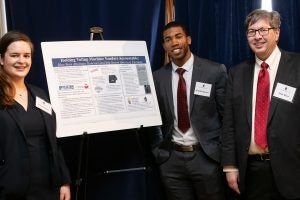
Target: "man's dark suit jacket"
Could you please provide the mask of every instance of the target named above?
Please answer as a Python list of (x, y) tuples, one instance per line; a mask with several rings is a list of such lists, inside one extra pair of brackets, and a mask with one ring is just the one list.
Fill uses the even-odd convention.
[[(225, 66), (211, 61), (194, 56), (194, 60), (191, 83), (190, 94), (190, 117), (191, 125), (201, 146), (206, 154), (212, 159), (218, 162), (220, 161), (220, 141), (224, 101), (227, 75)], [(172, 142), (171, 142), (175, 116), (172, 89), (172, 65), (169, 63), (155, 72), (153, 74), (158, 101), (162, 119), (162, 124), (161, 129), (157, 129), (156, 133), (157, 138), (156, 143), (158, 145), (153, 151), (158, 163), (161, 163), (165, 161), (169, 158), (172, 147)], [(209, 97), (196, 95), (194, 93), (196, 82), (199, 82), (211, 84), (211, 92)]]
[[(14, 106), (7, 108), (1, 108), (0, 111), (0, 191), (1, 195), (5, 195), (11, 197), (16, 197), (22, 195), (24, 195), (29, 185), (29, 175), (30, 167), (28, 151), (24, 132)], [(49, 153), (52, 184), (54, 188), (60, 187), (63, 184), (70, 183), (70, 177), (62, 153), (59, 149), (56, 139), (56, 120), (54, 111), (51, 115), (41, 110), (42, 115), (46, 126), (46, 130), (50, 146)], [(38, 88), (32, 85), (26, 85), (35, 98), (37, 96), (48, 102), (45, 92)]]
[[(281, 57), (273, 88), (269, 112), (267, 130), (267, 137), (270, 154), (270, 161), (276, 184), (281, 194), (286, 198), (300, 198), (300, 90), (300, 55), (282, 51)], [(245, 185), (245, 177), (248, 153), (251, 138), (252, 94), (254, 70), (255, 60), (249, 62), (245, 62), (235, 67), (230, 70), (225, 103), (222, 156), (222, 161), (223, 165), (234, 165), (238, 167), (240, 175), (240, 179), (239, 186), (241, 191), (244, 191)], [(277, 83), (281, 83), (293, 87), (297, 89), (292, 103), (272, 96)]]

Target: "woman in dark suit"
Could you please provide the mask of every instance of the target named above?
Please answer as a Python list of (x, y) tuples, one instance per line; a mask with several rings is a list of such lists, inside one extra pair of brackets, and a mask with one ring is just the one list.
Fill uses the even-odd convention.
[(59, 149), (56, 139), (56, 118), (45, 92), (38, 87), (25, 83), (25, 78), (29, 72), (32, 62), (33, 45), (29, 37), (22, 33), (14, 31), (5, 34), (0, 40), (0, 199), (11, 200), (37, 200), (70, 200), (70, 177), (62, 153)]

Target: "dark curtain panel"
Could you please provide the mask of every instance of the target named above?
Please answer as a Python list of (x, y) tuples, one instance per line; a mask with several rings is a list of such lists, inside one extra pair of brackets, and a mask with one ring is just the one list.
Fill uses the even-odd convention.
[(28, 78), (29, 81), (47, 89), (40, 44), (43, 41), (58, 41), (81, 40), (90, 40), (89, 29), (94, 26), (101, 26), (104, 30), (104, 40), (146, 40), (151, 63), (154, 69), (163, 64), (163, 50), (158, 39), (160, 32), (164, 24), (164, 18), (165, 0), (147, 0), (143, 1), (137, 0), (64, 0), (45, 0), (41, 1), (27, 0), (18, 1), (14, 0), (6, 0), (8, 30), (18, 30), (26, 33), (32, 38), (36, 49), (33, 62), (33, 68)]
[(286, 1), (278, 0), (273, 0), (273, 10), (274, 10), (278, 11), (281, 15), (281, 30), (279, 42), (278, 46), (283, 49), (288, 51), (299, 52), (300, 52), (300, 36), (299, 38), (300, 32), (300, 17), (299, 13), (300, 7), (300, 1), (292, 0), (284, 0)]
[(261, 2), (260, 0), (247, 1), (231, 0), (226, 1), (220, 0), (205, 0), (201, 1), (197, 0), (175, 0), (175, 16), (176, 20), (183, 22), (188, 25), (192, 39), (192, 43), (191, 48), (193, 52), (201, 57), (207, 58), (225, 64), (228, 68), (240, 62), (249, 57), (251, 54), (249, 50), (245, 34), (244, 21), (245, 18), (253, 9), (260, 8)]

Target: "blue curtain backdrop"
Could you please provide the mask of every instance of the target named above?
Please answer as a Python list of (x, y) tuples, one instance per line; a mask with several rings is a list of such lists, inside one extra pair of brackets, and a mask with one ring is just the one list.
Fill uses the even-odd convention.
[(296, 52), (300, 52), (300, 36), (299, 38), (300, 32), (300, 17), (299, 13), (300, 7), (300, 1), (292, 0), (285, 0), (284, 2), (281, 0), (273, 0), (273, 10), (274, 10), (278, 11), (281, 15), (281, 30), (279, 42), (278, 46), (283, 49), (289, 51)]
[(175, 14), (176, 20), (181, 21), (188, 25), (189, 30), (192, 37), (192, 43), (191, 47), (193, 52), (201, 57), (207, 58), (225, 64), (227, 68), (237, 64), (245, 59), (249, 58), (251, 54), (249, 50), (246, 38), (244, 24), (244, 20), (248, 13), (257, 8), (260, 8), (261, 4), (260, 0), (245, 1), (233, 0), (228, 1), (218, 0), (205, 0), (201, 1), (193, 0), (175, 0)]
[[(145, 40), (153, 69), (160, 67), (163, 62), (163, 51), (159, 39), (161, 30), (164, 24), (164, 18), (165, 0), (159, 0), (46, 0), (17, 0), (6, 0), (8, 30), (19, 30), (29, 35), (34, 42), (35, 50), (32, 68), (27, 80), (47, 90), (47, 86), (42, 57), (40, 42), (49, 41), (90, 40), (89, 28), (95, 26), (101, 26), (104, 30), (104, 40)], [(78, 199), (99, 199), (110, 200), (121, 199), (128, 200), (161, 199), (160, 182), (154, 167), (149, 166), (152, 159), (148, 145), (149, 141), (145, 140), (146, 134), (132, 130), (93, 134), (89, 135), (88, 148), (83, 148), (83, 153), (80, 177), (83, 177), (82, 181), (77, 181), (80, 186), (77, 191), (76, 185), (76, 180), (78, 176), (80, 147), (84, 137), (75, 137), (63, 138), (59, 140), (62, 145), (66, 160), (71, 172), (73, 182), (72, 187), (73, 199), (77, 193)], [(104, 173), (107, 171), (132, 169), (147, 166), (147, 170), (125, 171), (113, 173)]]
[[(40, 46), (41, 41), (89, 40), (89, 28), (93, 26), (101, 26), (104, 30), (104, 39), (109, 40), (146, 40), (151, 63), (153, 70), (158, 69), (163, 63), (163, 50), (161, 46), (161, 31), (164, 24), (164, 18), (165, 0), (45, 0), (40, 1), (28, 0), (6, 0), (8, 30), (17, 30), (27, 33), (33, 40), (36, 49), (33, 62), (33, 66), (28, 81), (47, 89), (45, 74)], [(109, 133), (93, 134), (89, 136), (89, 148), (84, 154), (90, 156), (83, 161), (89, 161), (82, 167), (88, 171), (84, 176), (88, 178), (81, 185), (86, 184), (87, 187), (81, 187), (81, 194), (86, 191), (88, 199), (102, 199), (109, 200), (121, 199), (136, 200), (151, 199), (155, 200), (164, 199), (159, 180), (150, 152), (147, 134), (131, 130)], [(192, 36), (192, 51), (199, 56), (223, 63), (229, 68), (238, 63), (252, 56), (245, 37), (244, 20), (247, 14), (254, 9), (259, 8), (261, 4), (260, 0), (245, 1), (235, 0), (174, 0), (176, 20), (186, 23)], [(279, 46), (290, 51), (300, 51), (299, 39), (300, 23), (298, 12), (300, 8), (300, 2), (293, 0), (273, 0), (273, 8), (281, 13), (282, 17), (281, 35)], [(79, 147), (82, 140), (78, 137), (60, 139), (69, 165), (74, 183), (77, 176)], [(126, 173), (107, 174), (103, 172), (110, 170), (133, 168), (142, 166), (151, 166), (145, 171), (134, 171)], [(227, 199), (235, 199), (230, 195)]]
[(142, 1), (138, 0), (65, 0), (45, 0), (41, 1), (33, 0), (24, 0), (20, 1), (14, 0), (6, 0), (7, 15), (8, 23), (8, 30), (18, 30), (26, 33), (32, 38), (35, 45), (36, 51), (34, 56), (33, 69), (27, 80), (47, 89), (40, 46), (40, 42), (47, 41), (90, 40), (89, 29), (94, 26), (101, 26), (104, 30), (104, 39), (109, 40), (146, 40), (148, 47), (148, 51), (153, 68), (156, 68), (162, 64), (163, 60), (162, 56), (163, 50), (159, 42), (160, 32), (164, 24), (164, 14), (165, 4), (164, 0), (146, 0)]

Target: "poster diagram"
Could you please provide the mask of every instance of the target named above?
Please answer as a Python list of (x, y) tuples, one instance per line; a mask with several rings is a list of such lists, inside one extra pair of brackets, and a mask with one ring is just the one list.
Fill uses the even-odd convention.
[(161, 119), (154, 86), (150, 64), (145, 41), (69, 41), (65, 42), (41, 42), (50, 98), (52, 106), (57, 116), (57, 137), (63, 137), (83, 134), (85, 132), (90, 133), (94, 133), (143, 127), (161, 125)]

